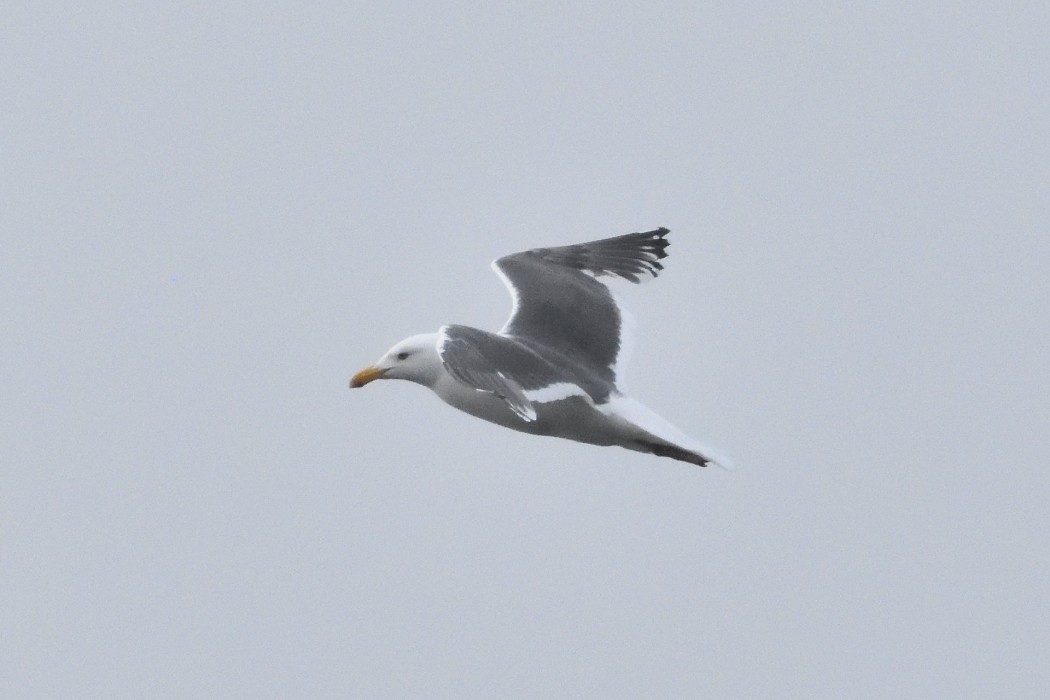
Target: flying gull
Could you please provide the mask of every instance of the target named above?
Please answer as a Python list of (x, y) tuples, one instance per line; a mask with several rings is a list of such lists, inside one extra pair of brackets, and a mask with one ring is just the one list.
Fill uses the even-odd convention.
[(404, 379), (428, 387), (448, 404), (471, 415), (521, 432), (559, 437), (597, 445), (612, 445), (705, 466), (711, 462), (729, 468), (728, 458), (694, 440), (642, 404), (626, 395), (622, 377), (631, 342), (632, 318), (606, 282), (617, 277), (635, 283), (654, 278), (663, 267), (659, 260), (666, 257), (668, 228), (653, 231), (628, 234), (582, 244), (529, 250), (496, 259), (491, 265), (509, 289), (514, 305), (509, 319), (496, 334), (462, 325), (443, 325), (437, 332), (412, 336), (394, 345), (373, 365), (352, 376), (350, 388), (361, 387), (377, 379)]

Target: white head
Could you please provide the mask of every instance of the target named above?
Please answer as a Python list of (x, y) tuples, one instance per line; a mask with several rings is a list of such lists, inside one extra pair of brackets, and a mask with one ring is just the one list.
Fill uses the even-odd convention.
[(353, 376), (350, 382), (350, 388), (357, 388), (377, 379), (401, 379), (415, 382), (430, 387), (440, 374), (441, 362), (437, 352), (437, 333), (430, 333), (412, 336), (401, 341), (388, 350), (384, 355), (371, 366), (364, 369)]

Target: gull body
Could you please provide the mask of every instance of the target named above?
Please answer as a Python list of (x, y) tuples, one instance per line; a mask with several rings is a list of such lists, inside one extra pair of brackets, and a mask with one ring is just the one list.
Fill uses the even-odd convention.
[(729, 468), (729, 459), (693, 439), (623, 391), (621, 377), (629, 343), (630, 316), (600, 278), (614, 275), (636, 283), (662, 269), (657, 260), (666, 256), (666, 228), (578, 245), (536, 249), (501, 258), (492, 265), (511, 291), (514, 307), (510, 319), (497, 334), (463, 326), (444, 326), (436, 332), (414, 335), (397, 343), (377, 361), (351, 378), (350, 388), (358, 388), (378, 379), (401, 379), (425, 386), (454, 408), (487, 421), (525, 433), (557, 437), (597, 445), (613, 445), (705, 466), (711, 462)]

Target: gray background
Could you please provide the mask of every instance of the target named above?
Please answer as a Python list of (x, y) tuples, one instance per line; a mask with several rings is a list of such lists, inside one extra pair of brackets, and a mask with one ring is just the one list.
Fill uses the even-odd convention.
[[(1047, 305), (1050, 252), (1050, 14), (1045, 3), (723, 4), (480, 4), (6, 3), (0, 25), (3, 427), (0, 502), (0, 694), (4, 697), (1045, 697), (1050, 691)], [(497, 329), (510, 301), (487, 263), (499, 254), (661, 226), (674, 230), (666, 275), (625, 293), (642, 327), (630, 375), (634, 395), (688, 431), (735, 456), (738, 471), (702, 470), (655, 457), (517, 434), (455, 412), (415, 385), (385, 381), (351, 394), (346, 379), (403, 336), (455, 322)]]

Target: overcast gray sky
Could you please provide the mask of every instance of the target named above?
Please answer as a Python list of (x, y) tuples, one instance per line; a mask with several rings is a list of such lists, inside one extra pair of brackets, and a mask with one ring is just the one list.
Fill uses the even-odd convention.
[[(0, 695), (6, 698), (513, 697), (1045, 697), (1050, 694), (1048, 264), (1050, 260), (1050, 14), (1045, 3), (715, 4), (137, 3), (8, 3), (0, 23), (3, 437), (0, 441)], [(498, 329), (511, 301), (487, 264), (500, 254), (659, 227), (672, 228), (667, 271), (654, 283), (623, 292), (641, 326), (629, 378), (634, 395), (693, 435), (734, 455), (736, 472), (511, 432), (456, 412), (416, 385), (384, 381), (350, 393), (346, 380), (400, 338), (453, 322)]]

